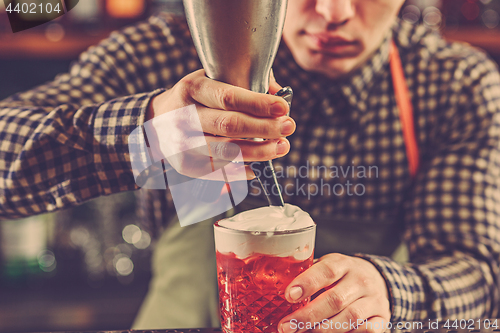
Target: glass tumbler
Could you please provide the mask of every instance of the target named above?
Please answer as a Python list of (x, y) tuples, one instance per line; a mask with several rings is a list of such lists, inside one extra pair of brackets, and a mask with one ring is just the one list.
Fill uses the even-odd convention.
[(286, 287), (291, 283), (293, 279), (312, 265), (315, 237), (316, 225), (296, 230), (264, 232), (235, 230), (218, 224), (214, 224), (221, 323), (223, 331), (229, 333), (278, 332), (277, 326), (281, 319), (309, 303), (309, 298), (299, 303), (289, 303), (284, 296)]

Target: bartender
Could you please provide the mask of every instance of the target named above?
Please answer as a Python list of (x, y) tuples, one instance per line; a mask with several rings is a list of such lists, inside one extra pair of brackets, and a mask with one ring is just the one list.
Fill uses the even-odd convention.
[[(276, 81), (271, 82), (270, 93), (276, 92), (282, 84), (291, 86), (295, 92), (291, 117), (285, 116), (289, 106), (279, 97), (254, 93), (205, 78), (184, 20), (160, 15), (114, 34), (80, 56), (69, 72), (38, 88), (12, 96), (0, 103), (0, 218), (9, 219), (66, 208), (103, 195), (136, 189), (128, 152), (128, 135), (145, 121), (187, 105), (195, 104), (204, 130), (214, 140), (231, 142), (239, 138), (265, 137), (268, 141), (239, 144), (245, 161), (278, 159), (275, 165), (303, 167), (308, 171), (306, 178), (295, 172), (280, 180), (286, 186), (285, 201), (297, 205), (311, 214), (318, 225), (317, 252), (322, 257), (287, 287), (286, 298), (297, 303), (333, 284), (305, 307), (284, 318), (279, 326), (282, 333), (301, 331), (292, 322), (320, 322), (325, 319), (341, 322), (364, 320), (374, 323), (453, 318), (467, 319), (496, 317), (499, 302), (500, 220), (500, 76), (494, 63), (483, 52), (461, 44), (451, 44), (422, 26), (411, 26), (396, 19), (403, 0), (290, 0), (281, 45), (273, 68)], [(140, 190), (144, 219), (157, 233), (151, 287), (134, 327), (139, 329), (216, 326), (218, 321), (214, 246), (211, 221), (181, 228), (175, 220), (167, 221), (175, 212), (167, 191)], [(401, 261), (393, 256), (406, 247), (407, 253)], [(248, 198), (258, 199), (256, 187)], [(377, 172), (358, 173), (363, 168)]]

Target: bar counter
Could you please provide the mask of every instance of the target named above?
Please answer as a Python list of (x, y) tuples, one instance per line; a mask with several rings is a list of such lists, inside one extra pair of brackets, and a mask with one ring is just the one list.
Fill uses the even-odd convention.
[[(486, 329), (483, 327), (479, 328), (477, 324), (473, 325), (474, 327), (466, 325), (464, 329), (459, 326), (455, 329), (447, 329), (441, 326), (447, 322), (444, 321), (440, 321), (440, 329), (435, 329), (429, 328), (428, 325), (422, 325), (422, 328), (408, 329), (391, 329), (391, 333), (500, 333), (500, 328), (492, 328)], [(131, 330), (109, 331), (77, 331), (57, 332), (60, 333), (217, 333), (224, 332), (219, 328), (200, 328), (198, 329), (194, 328), (192, 329), (179, 329), (157, 330)], [(418, 327), (411, 322), (412, 326)], [(460, 320), (458, 320), (458, 325), (460, 325)], [(450, 320), (450, 324), (454, 322)], [(53, 333), (51, 332), (44, 332), (47, 333)], [(494, 319), (490, 320), (494, 322)], [(499, 318), (497, 322), (500, 322)]]

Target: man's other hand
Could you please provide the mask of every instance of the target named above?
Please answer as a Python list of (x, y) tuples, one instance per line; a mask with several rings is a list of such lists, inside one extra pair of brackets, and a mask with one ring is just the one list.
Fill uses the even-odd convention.
[[(329, 254), (319, 259), (316, 263), (290, 283), (285, 292), (287, 300), (293, 303), (300, 302), (321, 290), (326, 289), (307, 305), (282, 319), (278, 327), (281, 333), (302, 332), (358, 332), (379, 333), (383, 332), (391, 317), (390, 304), (386, 282), (375, 266), (368, 261), (360, 258), (337, 254)], [(316, 322), (316, 328), (308, 329), (313, 326)]]

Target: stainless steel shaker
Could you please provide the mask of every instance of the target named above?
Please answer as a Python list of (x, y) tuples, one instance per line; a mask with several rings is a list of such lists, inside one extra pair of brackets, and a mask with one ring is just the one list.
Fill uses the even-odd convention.
[[(286, 12), (288, 0), (183, 0), (186, 15), (192, 37), (200, 59), (208, 77), (233, 85), (245, 88), (260, 93), (267, 93), (269, 88), (269, 81), (271, 69), (280, 43)], [(276, 191), (269, 191), (263, 186), (270, 205), (283, 206), (284, 202), (282, 196), (271, 161), (252, 163), (252, 169), (260, 171), (259, 182), (268, 181), (276, 187)], [(290, 105), (292, 94), (291, 89), (287, 87), (277, 94), (285, 98)]]

